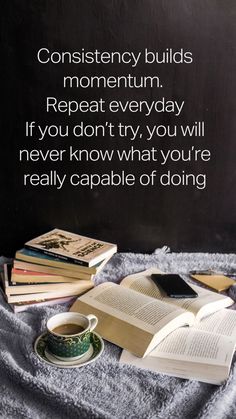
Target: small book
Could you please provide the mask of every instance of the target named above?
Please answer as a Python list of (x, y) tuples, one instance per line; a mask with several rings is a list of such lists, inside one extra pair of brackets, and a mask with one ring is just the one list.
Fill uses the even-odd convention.
[(235, 348), (236, 338), (236, 311), (229, 309), (222, 309), (200, 321), (195, 323), (191, 328), (182, 327), (176, 330), (168, 336), (144, 359), (139, 358), (129, 352), (124, 350), (121, 355), (120, 362), (138, 367), (181, 378), (192, 379), (213, 384), (222, 384), (228, 377), (230, 370), (231, 363)]
[(76, 264), (89, 267), (93, 266), (117, 252), (117, 246), (113, 244), (72, 233), (59, 229), (55, 229), (51, 231), (25, 243), (26, 248), (35, 250), (51, 256), (55, 256), (66, 261)]
[(154, 349), (165, 337), (178, 328), (186, 325), (191, 326), (207, 315), (234, 304), (231, 298), (213, 292), (194, 285), (192, 286), (199, 296), (194, 299), (174, 299), (167, 297), (165, 293), (155, 285), (151, 278), (151, 274), (162, 273), (156, 267), (127, 277), (123, 279), (120, 285), (108, 282), (99, 285), (90, 291), (78, 298), (71, 308), (71, 311), (76, 311), (85, 314), (94, 313), (98, 318), (98, 324), (96, 328), (97, 332), (105, 339), (127, 350), (140, 357), (144, 357)]
[(15, 263), (21, 263), (21, 269), (27, 269), (27, 265), (24, 265), (24, 262), (33, 264), (37, 266), (42, 265), (49, 267), (60, 268), (76, 274), (80, 274), (82, 273), (90, 275), (96, 274), (102, 270), (102, 269), (112, 256), (111, 255), (104, 259), (100, 262), (95, 265), (90, 267), (78, 265), (74, 263), (70, 263), (58, 257), (54, 256), (50, 256), (47, 254), (42, 253), (29, 249), (24, 248), (17, 251), (15, 255)]
[(208, 275), (204, 274), (205, 275), (192, 274), (191, 277), (201, 283), (219, 292), (226, 290), (234, 284), (236, 284), (234, 280), (226, 276), (217, 274)]

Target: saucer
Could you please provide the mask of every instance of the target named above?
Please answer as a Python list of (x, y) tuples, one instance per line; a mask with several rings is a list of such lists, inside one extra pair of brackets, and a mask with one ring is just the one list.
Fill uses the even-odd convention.
[(89, 360), (93, 354), (94, 350), (93, 351), (93, 347), (91, 343), (90, 346), (88, 350), (85, 354), (76, 359), (71, 360), (71, 358), (70, 357), (67, 361), (65, 360), (61, 360), (55, 356), (48, 350), (47, 346), (45, 347), (44, 354), (48, 361), (52, 362), (54, 364), (61, 366), (71, 366), (78, 365), (78, 364), (80, 360), (83, 364)]
[(53, 362), (53, 359), (55, 364), (57, 362), (55, 361), (65, 362), (67, 366), (68, 364), (72, 362), (73, 363), (72, 365), (80, 359), (83, 358), (83, 359), (88, 356), (90, 358), (93, 352), (93, 347), (90, 343), (90, 345), (86, 352), (81, 355), (73, 357), (61, 357), (57, 355), (54, 354), (49, 350), (48, 345), (46, 345), (45, 352), (46, 357)]
[(104, 349), (104, 343), (101, 337), (95, 332), (91, 332), (91, 344), (89, 349), (83, 356), (76, 360), (70, 361), (62, 361), (53, 356), (47, 349), (47, 332), (42, 333), (36, 340), (34, 344), (34, 348), (35, 352), (40, 359), (48, 364), (62, 368), (78, 368), (89, 364), (95, 361), (102, 353)]

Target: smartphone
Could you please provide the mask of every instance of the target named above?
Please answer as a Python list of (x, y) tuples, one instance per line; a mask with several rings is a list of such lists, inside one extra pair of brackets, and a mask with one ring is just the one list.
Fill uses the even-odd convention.
[(199, 295), (181, 278), (181, 276), (177, 274), (152, 274), (151, 277), (155, 284), (163, 289), (169, 297), (174, 298), (195, 298)]

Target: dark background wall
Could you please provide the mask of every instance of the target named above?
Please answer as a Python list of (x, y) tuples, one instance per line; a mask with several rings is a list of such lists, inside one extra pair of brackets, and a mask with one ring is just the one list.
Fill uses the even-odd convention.
[[(2, 184), (1, 195), (0, 252), (9, 256), (27, 240), (56, 227), (118, 243), (120, 250), (150, 251), (167, 243), (175, 251), (214, 251), (227, 252), (234, 251), (236, 243), (235, 140), (235, 88), (236, 2), (232, 0), (164, 0), (88, 1), (69, 0), (13, 1), (1, 3), (2, 48), (1, 61), (3, 72), (1, 83), (1, 176)], [(38, 65), (36, 58), (37, 50), (43, 46), (57, 51), (88, 49), (137, 51), (146, 48), (160, 50), (170, 47), (177, 49), (182, 48), (193, 52), (194, 62), (191, 66), (163, 66), (158, 69), (158, 74), (166, 80), (166, 96), (187, 100), (180, 122), (206, 120), (206, 137), (196, 141), (197, 145), (211, 149), (213, 158), (209, 164), (200, 163), (197, 171), (205, 170), (208, 177), (208, 187), (202, 191), (192, 188), (102, 188), (93, 190), (66, 187), (59, 191), (51, 188), (25, 188), (22, 184), (22, 173), (35, 170), (34, 163), (20, 164), (18, 160), (18, 149), (30, 146), (24, 135), (25, 120), (53, 123), (65, 122), (64, 116), (46, 115), (44, 102), (47, 95), (63, 98), (78, 98), (78, 91), (63, 91), (61, 81), (63, 73), (74, 74), (87, 73), (94, 74), (124, 74), (131, 71), (125, 67), (92, 67), (80, 69), (76, 66)], [(174, 119), (161, 115), (151, 117), (150, 123), (173, 123)], [(94, 162), (79, 167), (80, 171), (104, 171), (104, 166), (99, 168)], [(100, 97), (101, 91), (87, 91), (82, 94), (85, 99)], [(175, 139), (175, 147), (187, 147), (190, 142), (186, 139)], [(123, 122), (139, 123), (139, 115), (123, 117)], [(42, 163), (39, 172), (44, 173), (56, 166), (52, 164)], [(78, 165), (74, 164), (57, 170), (72, 172), (78, 169)], [(97, 142), (97, 147), (108, 147), (110, 143), (108, 138)], [(56, 148), (52, 139), (50, 143), (40, 144), (41, 148)], [(155, 165), (150, 163), (142, 166), (142, 171), (154, 169)], [(147, 69), (139, 66), (135, 73), (147, 75)], [(122, 89), (116, 92), (117, 99), (124, 97), (125, 93)], [(84, 147), (92, 147), (85, 138), (79, 143)], [(141, 166), (132, 164), (132, 170), (139, 173)], [(134, 92), (131, 96), (135, 99), (140, 98), (140, 92)], [(110, 116), (109, 121), (117, 122), (119, 116)], [(157, 67), (149, 69), (149, 74), (157, 73)], [(62, 148), (67, 144), (61, 140), (57, 144)], [(91, 115), (83, 118), (85, 122), (91, 121)], [(79, 119), (76, 115), (70, 119), (74, 123)], [(106, 166), (107, 171), (114, 167), (114, 163)], [(30, 144), (31, 148), (39, 147), (39, 143)], [(101, 115), (95, 121), (105, 121)], [(121, 142), (117, 141), (113, 144), (118, 147)]]

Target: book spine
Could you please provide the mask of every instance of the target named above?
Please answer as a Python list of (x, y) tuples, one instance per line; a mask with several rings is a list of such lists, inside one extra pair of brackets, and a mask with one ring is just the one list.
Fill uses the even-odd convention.
[(89, 267), (89, 263), (84, 261), (78, 260), (68, 256), (64, 256), (54, 252), (50, 252), (45, 249), (38, 249), (32, 246), (25, 244), (25, 248), (35, 251), (40, 254), (41, 253), (42, 253), (49, 256), (54, 256), (58, 258), (68, 262), (71, 263), (82, 266)]

